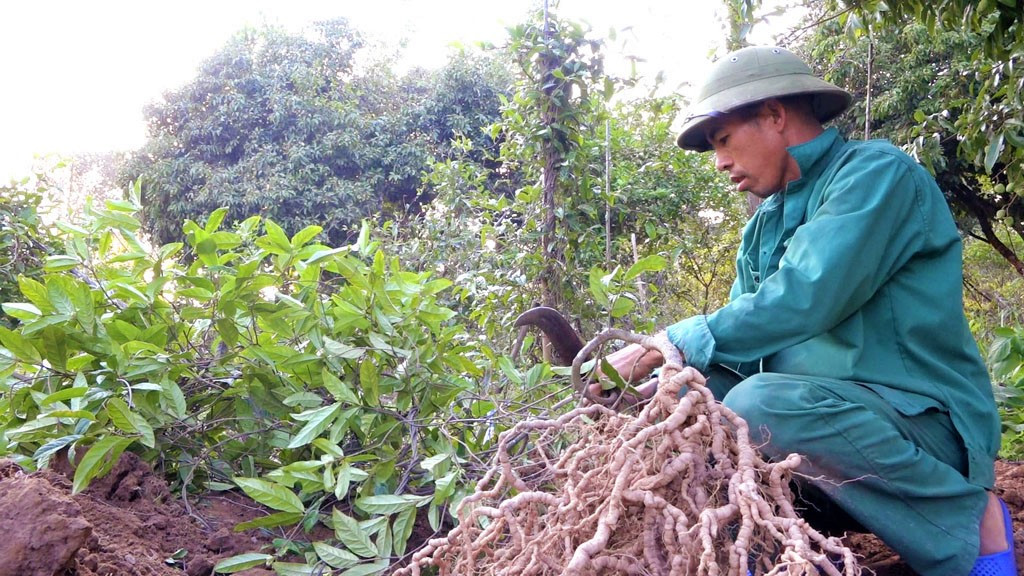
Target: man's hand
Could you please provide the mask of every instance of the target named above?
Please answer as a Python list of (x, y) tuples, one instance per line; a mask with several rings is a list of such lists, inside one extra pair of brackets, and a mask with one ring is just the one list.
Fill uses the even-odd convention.
[[(625, 401), (628, 403), (634, 403), (652, 397), (656, 391), (658, 382), (657, 378), (649, 379), (651, 372), (664, 363), (663, 355), (655, 350), (650, 350), (638, 344), (631, 344), (609, 355), (605, 359), (618, 373), (623, 380), (631, 384), (642, 382), (636, 389), (641, 398), (630, 398)], [(589, 392), (595, 396), (600, 396), (603, 392), (600, 382), (594, 382), (589, 387)]]
[(653, 370), (661, 366), (664, 362), (663, 355), (658, 351), (648, 349), (638, 344), (630, 344), (605, 358), (626, 382), (634, 383), (646, 379)]

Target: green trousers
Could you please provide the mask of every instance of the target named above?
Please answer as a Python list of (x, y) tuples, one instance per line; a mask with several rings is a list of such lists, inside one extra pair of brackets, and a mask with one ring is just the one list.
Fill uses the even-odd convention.
[(811, 525), (824, 532), (869, 531), (883, 540), (914, 570), (924, 576), (967, 576), (978, 556), (980, 520), (987, 502), (986, 487), (971, 484), (965, 478), (967, 469), (966, 450), (947, 413), (935, 410), (912, 416), (903, 415), (870, 389), (853, 382), (787, 374), (761, 373), (744, 379), (738, 374), (716, 367), (709, 371), (709, 387), (722, 402), (748, 422), (754, 443), (763, 443), (762, 452), (767, 458), (783, 458), (794, 451), (804, 458), (796, 488), (802, 515)]

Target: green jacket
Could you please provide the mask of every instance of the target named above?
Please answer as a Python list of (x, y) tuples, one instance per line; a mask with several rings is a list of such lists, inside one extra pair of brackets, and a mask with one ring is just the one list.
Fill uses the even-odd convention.
[(694, 367), (703, 370), (712, 364), (730, 365), (747, 374), (758, 371), (818, 376), (853, 381), (869, 386), (906, 416), (932, 409), (948, 411), (969, 452), (969, 481), (989, 488), (994, 480), (993, 461), (999, 445), (1000, 425), (988, 375), (962, 310), (962, 244), (947, 205), (933, 178), (901, 150), (884, 141), (846, 142), (833, 127), (813, 140), (788, 149), (800, 167), (801, 177), (764, 201), (746, 226), (737, 260), (737, 275), (728, 304), (712, 314), (692, 317), (668, 327), (668, 336)]

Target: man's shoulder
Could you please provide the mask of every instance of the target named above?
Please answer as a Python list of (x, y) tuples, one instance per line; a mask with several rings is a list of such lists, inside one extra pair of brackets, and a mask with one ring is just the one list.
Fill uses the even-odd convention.
[(878, 138), (880, 139), (860, 140), (848, 140), (844, 141), (841, 154), (845, 156), (866, 156), (880, 161), (889, 160), (916, 166), (919, 165), (916, 160), (889, 140)]
[(860, 168), (867, 167), (873, 169), (883, 169), (887, 167), (897, 170), (909, 172), (915, 179), (928, 176), (927, 170), (916, 160), (906, 152), (886, 139), (873, 139), (869, 140), (848, 140), (844, 141), (839, 153), (834, 156), (834, 168), (840, 169), (844, 166), (851, 165)]

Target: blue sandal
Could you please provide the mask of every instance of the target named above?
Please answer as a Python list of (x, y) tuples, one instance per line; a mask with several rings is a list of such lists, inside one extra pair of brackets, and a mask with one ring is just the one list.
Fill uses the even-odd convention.
[(1002, 509), (1008, 547), (1005, 551), (978, 557), (971, 571), (969, 576), (1017, 576), (1014, 547), (1014, 536), (1010, 514), (1004, 502), (999, 498), (1000, 505)]

